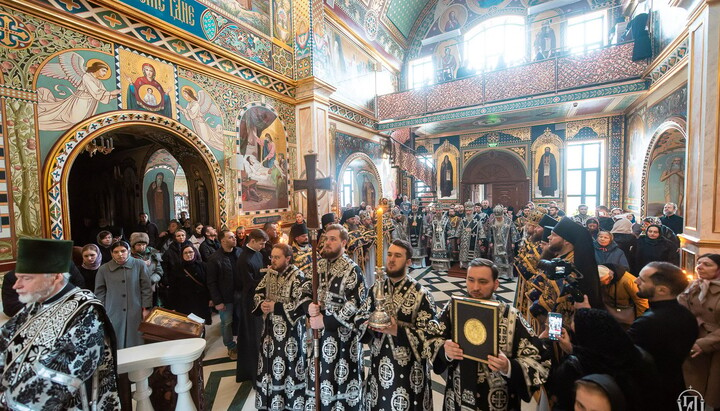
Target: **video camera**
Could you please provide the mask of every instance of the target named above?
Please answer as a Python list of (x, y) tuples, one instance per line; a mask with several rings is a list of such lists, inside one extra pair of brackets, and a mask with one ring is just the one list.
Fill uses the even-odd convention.
[[(582, 302), (584, 298), (583, 292), (579, 289), (578, 282), (583, 276), (570, 261), (559, 258), (555, 258), (551, 260), (542, 259), (538, 261), (537, 268), (543, 271), (549, 280), (562, 280), (562, 286), (558, 297), (567, 295), (570, 302)], [(576, 275), (571, 276), (572, 272)]]

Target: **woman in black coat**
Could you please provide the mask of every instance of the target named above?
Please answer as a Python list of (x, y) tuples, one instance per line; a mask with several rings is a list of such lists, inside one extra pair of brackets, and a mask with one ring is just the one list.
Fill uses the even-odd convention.
[[(186, 239), (188, 234), (182, 229), (177, 229), (173, 235), (174, 239), (163, 254), (161, 264), (163, 269), (163, 273), (172, 273), (178, 271), (182, 265), (183, 261), (182, 252), (182, 248), (192, 244)], [(163, 307), (175, 310), (177, 298), (165, 287), (170, 287), (171, 278), (163, 276), (160, 286), (160, 297)]]
[(669, 262), (677, 265), (679, 258), (676, 245), (665, 238), (661, 235), (661, 226), (654, 224), (647, 226), (645, 235), (639, 237), (635, 247), (632, 252), (634, 264), (633, 269), (633, 273), (637, 276), (642, 268), (649, 263), (655, 261)]
[(173, 309), (184, 314), (194, 314), (201, 318), (205, 319), (206, 324), (210, 324), (211, 317), (211, 313), (209, 301), (209, 294), (206, 283), (206, 272), (198, 251), (190, 244), (186, 244), (181, 247), (182, 262), (173, 269), (170, 273), (170, 291), (174, 304)]

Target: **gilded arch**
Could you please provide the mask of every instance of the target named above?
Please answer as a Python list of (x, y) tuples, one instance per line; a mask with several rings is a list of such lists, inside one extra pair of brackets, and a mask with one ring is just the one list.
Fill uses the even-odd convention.
[[(658, 142), (663, 135), (669, 131), (678, 131), (685, 140), (685, 164), (687, 164), (687, 135), (686, 120), (680, 117), (671, 117), (659, 125), (657, 129), (653, 133), (647, 147), (643, 164), (641, 184), (640, 209), (641, 215), (645, 216), (647, 212), (648, 200), (648, 188), (650, 172), (650, 167), (654, 159), (654, 153)], [(683, 207), (683, 204), (678, 204), (678, 207)]]
[(139, 125), (154, 128), (168, 133), (195, 147), (211, 174), (212, 185), (218, 197), (216, 210), (213, 216), (222, 226), (227, 226), (226, 188), (220, 164), (204, 141), (191, 130), (178, 121), (148, 112), (118, 111), (94, 116), (80, 123), (60, 137), (48, 154), (42, 173), (42, 203), (43, 201), (45, 235), (55, 239), (70, 238), (69, 211), (67, 188), (69, 173), (72, 165), (77, 157), (93, 139), (104, 133), (128, 126)]

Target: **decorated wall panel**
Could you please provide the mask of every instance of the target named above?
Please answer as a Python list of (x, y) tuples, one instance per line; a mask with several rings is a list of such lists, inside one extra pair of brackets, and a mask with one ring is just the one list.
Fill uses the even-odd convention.
[[(257, 91), (260, 87), (247, 88), (249, 82), (238, 76), (235, 82), (216, 75), (227, 71), (209, 63), (205, 69), (191, 69), (183, 63), (195, 59), (194, 53), (173, 55), (164, 52), (160, 58), (155, 47), (134, 47), (111, 41), (125, 37), (114, 37), (111, 31), (93, 26), (93, 34), (82, 33), (51, 21), (1, 5), (0, 14), (15, 22), (20, 36), (5, 31), (1, 33), (0, 62), (3, 118), (2, 129), (6, 143), (3, 151), (6, 169), (13, 170), (10, 174), (0, 174), (13, 189), (7, 206), (3, 205), (0, 192), (0, 220), (4, 213), (14, 213), (7, 226), (3, 223), (0, 235), (11, 232), (16, 236), (41, 236), (48, 232), (59, 238), (63, 236), (63, 188), (57, 185), (56, 200), (50, 200), (52, 211), (44, 211), (48, 221), (43, 221), (41, 187), (43, 164), (52, 160), (58, 173), (66, 173), (72, 164), (74, 148), (85, 144), (81, 135), (68, 134), (69, 130), (88, 133), (110, 124), (117, 128), (138, 121), (176, 127), (175, 132), (188, 133), (187, 141), (192, 141), (197, 150), (208, 150), (203, 155), (218, 174), (218, 179), (232, 182), (227, 188), (222, 184), (218, 201), (222, 222), (231, 222), (246, 212), (242, 198), (241, 184), (236, 185), (240, 170), (229, 168), (230, 160), (235, 153), (236, 129), (242, 110), (249, 104), (263, 104), (273, 111), (281, 124), (275, 144), (275, 161), (288, 162), (287, 141), (295, 141), (295, 106), (277, 99), (271, 81), (262, 81), (268, 94)], [(82, 11), (74, 23), (85, 25), (84, 18), (101, 18), (101, 7), (80, 0), (74, 2)], [(68, 144), (65, 156), (50, 159), (48, 155), (60, 144)], [(89, 123), (86, 131), (79, 125), (98, 115), (107, 116), (107, 123)], [(271, 211), (279, 212), (290, 207), (287, 199), (278, 201)], [(115, 13), (120, 26), (130, 21), (130, 17)], [(147, 114), (141, 117), (124, 116), (119, 110)], [(281, 0), (275, 10), (286, 6)], [(267, 14), (274, 9), (268, 5)]]

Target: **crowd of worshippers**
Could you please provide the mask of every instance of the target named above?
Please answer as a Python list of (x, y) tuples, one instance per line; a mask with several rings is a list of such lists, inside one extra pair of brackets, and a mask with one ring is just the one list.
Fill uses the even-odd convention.
[[(675, 410), (679, 395), (690, 386), (702, 394), (707, 407), (720, 406), (720, 253), (698, 256), (694, 281), (676, 266), (677, 245), (665, 237), (676, 230), (648, 221), (636, 239), (634, 222), (621, 210), (599, 211), (596, 228), (582, 205), (575, 217), (561, 217), (556, 204), (546, 208), (530, 205), (517, 213), (485, 202), (462, 209), (462, 229), (471, 220), (488, 235), (459, 239), (458, 261), (466, 267), (465, 297), (497, 301), (497, 353), (480, 362), (468, 359), (453, 337), (454, 305), (436, 306), (430, 291), (411, 276), (411, 266), (420, 259), (451, 258), (453, 251), (446, 243), (443, 257), (436, 255), (435, 232), (420, 231), (411, 236), (413, 224), (452, 220), (460, 207), (420, 209), (419, 204), (392, 204), (383, 198), (378, 211), (363, 204), (345, 209), (340, 220), (332, 213), (323, 215), (317, 243), (317, 303), (313, 302), (312, 234), (298, 212), (286, 239), (277, 223), (267, 223), (260, 229), (217, 230), (207, 225), (188, 234), (176, 220), (152, 242), (149, 232), (134, 231), (127, 242), (109, 230), (98, 233), (97, 244), (82, 246), (82, 262), (71, 265), (72, 242), (21, 238), (15, 275), (8, 274), (3, 285), (3, 306), (7, 310), (15, 293), (17, 311), (0, 332), (0, 404), (14, 410), (19, 403), (30, 409), (86, 409), (89, 403), (100, 409), (118, 409), (114, 370), (115, 349), (144, 344), (137, 327), (153, 306), (162, 306), (210, 321), (213, 308), (219, 313), (221, 334), (230, 358), (237, 361), (236, 380), (254, 382), (256, 409), (315, 409), (317, 380), (322, 410), (433, 409), (431, 370), (445, 379), (443, 409), (519, 410), (522, 401), (536, 400), (554, 410)], [(496, 298), (501, 274), (519, 279), (515, 304)], [(376, 282), (374, 248), (380, 219), (382, 226), (384, 275)], [(371, 314), (381, 307), (390, 315), (390, 325), (380, 328), (368, 325)], [(562, 329), (553, 340), (547, 327), (552, 312), (562, 318)], [(642, 251), (668, 241), (672, 254)], [(630, 234), (628, 251), (616, 244), (619, 234)], [(142, 213), (141, 225), (152, 225)], [(319, 350), (313, 350), (314, 332)]]

